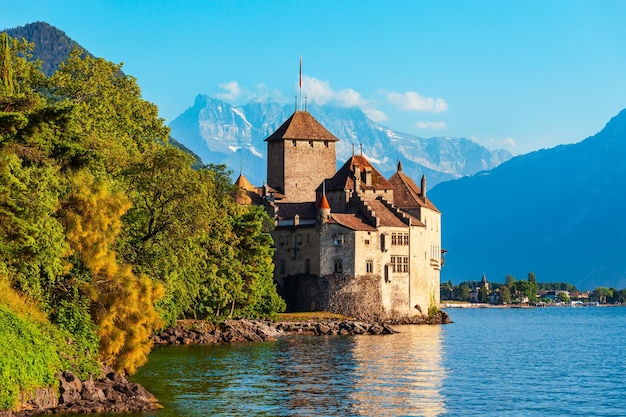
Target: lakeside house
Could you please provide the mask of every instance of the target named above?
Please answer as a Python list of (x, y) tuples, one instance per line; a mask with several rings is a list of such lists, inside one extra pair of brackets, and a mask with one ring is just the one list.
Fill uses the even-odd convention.
[(244, 204), (262, 204), (274, 220), (275, 228), (271, 233), (275, 243), (274, 277), (279, 293), (286, 299), (288, 311), (309, 311), (322, 310), (363, 318), (400, 318), (428, 314), (429, 308), (440, 306), (440, 271), (444, 261), (441, 245), (441, 213), (427, 197), (426, 179), (423, 175), (419, 186), (402, 171), (402, 163), (398, 162), (397, 171), (387, 180), (363, 154), (352, 155), (337, 171), (335, 145), (339, 139), (326, 130), (308, 111), (297, 111), (266, 139), (268, 156), (267, 181), (263, 186), (255, 187), (241, 174), (236, 182), (242, 191), (238, 200)]

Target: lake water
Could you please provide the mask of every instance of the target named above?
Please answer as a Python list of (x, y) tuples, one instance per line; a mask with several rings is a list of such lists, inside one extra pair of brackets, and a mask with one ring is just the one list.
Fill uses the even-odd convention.
[(131, 379), (142, 384), (157, 396), (165, 408), (159, 411), (125, 416), (513, 416), (626, 416), (626, 308), (577, 307), (573, 308), (505, 309), (448, 309), (454, 324), (439, 326), (397, 326), (400, 333), (386, 336), (287, 337), (274, 342), (207, 346), (168, 346), (155, 348), (148, 363)]

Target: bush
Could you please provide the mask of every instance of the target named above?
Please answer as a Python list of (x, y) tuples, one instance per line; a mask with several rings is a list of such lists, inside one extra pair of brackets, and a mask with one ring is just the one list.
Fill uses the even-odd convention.
[(57, 346), (40, 328), (37, 322), (24, 320), (4, 306), (0, 305), (0, 354), (0, 409), (11, 409), (17, 405), (21, 391), (32, 392), (37, 388), (53, 386), (58, 383), (54, 375), (62, 368), (62, 361), (57, 351)]

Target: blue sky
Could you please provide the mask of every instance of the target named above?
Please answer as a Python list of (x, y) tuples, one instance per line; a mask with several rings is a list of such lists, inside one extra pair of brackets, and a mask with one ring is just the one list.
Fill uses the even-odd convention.
[(196, 94), (207, 94), (235, 104), (271, 99), (293, 104), (298, 93), (299, 59), (303, 58), (303, 91), (312, 102), (360, 106), (375, 121), (401, 131), (425, 137), (440, 136), (467, 137), (491, 149), (503, 148), (517, 154), (581, 140), (597, 132), (626, 105), (626, 0), (467, 1), (461, 0), (425, 1), (326, 1), (237, 1), (29, 0), (28, 7), (16, 0), (2, 6), (0, 29), (43, 20), (57, 27), (95, 55), (124, 65), (124, 72), (137, 78), (145, 99), (155, 103), (168, 123), (193, 104)]

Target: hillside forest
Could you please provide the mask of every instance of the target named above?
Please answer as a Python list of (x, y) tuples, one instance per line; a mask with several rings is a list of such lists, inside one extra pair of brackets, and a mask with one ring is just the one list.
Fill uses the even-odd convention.
[(54, 383), (54, 373), (67, 368), (79, 375), (97, 373), (102, 362), (118, 371), (132, 373), (146, 361), (151, 348), (150, 334), (180, 318), (271, 317), (286, 307), (273, 285), (271, 222), (262, 208), (236, 205), (229, 174), (223, 166), (203, 166), (193, 169), (194, 157), (169, 144), (169, 132), (155, 105), (143, 100), (136, 79), (122, 72), (122, 65), (86, 55), (77, 47), (56, 71), (47, 77), (41, 70), (41, 63), (32, 59), (33, 44), (0, 33), (0, 329), (0, 410), (14, 406), (19, 392)]

